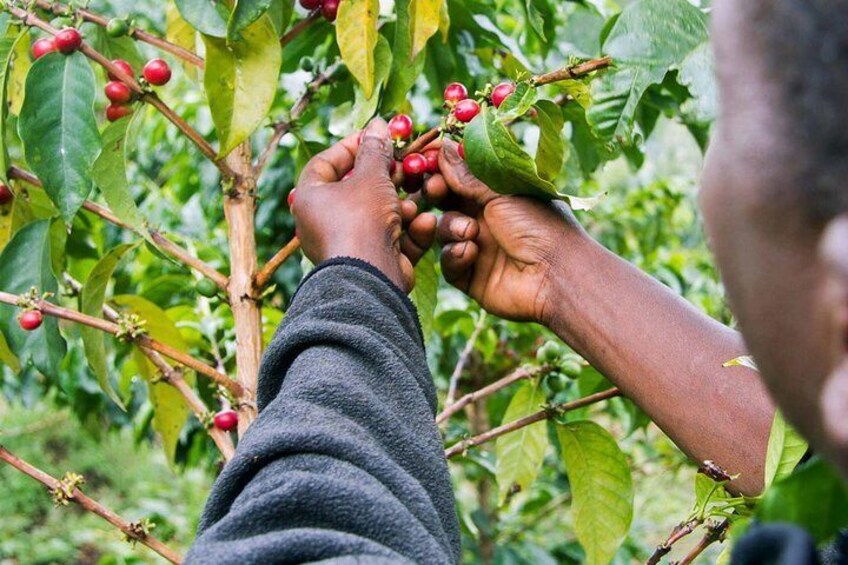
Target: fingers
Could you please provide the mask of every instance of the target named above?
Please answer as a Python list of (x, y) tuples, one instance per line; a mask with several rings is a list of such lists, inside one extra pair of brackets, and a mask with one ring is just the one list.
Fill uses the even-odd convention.
[(354, 133), (314, 157), (308, 162), (301, 174), (298, 184), (300, 186), (337, 182), (353, 167), (357, 153), (357, 142), (359, 133)]
[(490, 188), (474, 176), (458, 152), (458, 145), (451, 140), (444, 140), (439, 161), (440, 170), (445, 182), (452, 192), (458, 196), (472, 201), (478, 205), (483, 206), (498, 196)]
[(356, 155), (355, 164), (357, 174), (378, 175), (388, 179), (393, 158), (393, 147), (386, 122), (380, 118), (374, 118), (365, 130)]
[(444, 177), (440, 174), (433, 174), (425, 183), (422, 192), (428, 203), (436, 205), (443, 201), (448, 193), (448, 187)]
[(472, 241), (463, 241), (465, 242), (451, 243), (442, 248), (441, 258), (442, 272), (447, 282), (453, 285), (463, 292), (467, 292), (470, 285), (471, 277), (473, 273), (474, 265), (479, 255), (479, 247)]
[(440, 243), (447, 244), (468, 241), (475, 239), (479, 233), (479, 225), (476, 220), (463, 214), (456, 212), (446, 212), (439, 221), (437, 232), (437, 237)]
[(406, 225), (413, 221), (416, 217), (418, 212), (418, 207), (416, 202), (409, 199), (405, 200), (401, 200), (400, 204), (401, 210), (401, 216), (403, 224)]
[(432, 214), (426, 213), (420, 215), (410, 223), (405, 234), (401, 237), (401, 251), (410, 261), (414, 266), (421, 258), (430, 248), (434, 242), (437, 223), (436, 217)]

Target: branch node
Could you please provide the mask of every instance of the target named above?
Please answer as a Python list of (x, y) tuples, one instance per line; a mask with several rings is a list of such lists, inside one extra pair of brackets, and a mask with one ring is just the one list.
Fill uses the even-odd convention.
[(49, 490), (53, 498), (54, 507), (67, 506), (74, 497), (74, 491), (86, 482), (83, 476), (72, 472), (67, 472), (61, 480), (59, 480), (54, 488)]

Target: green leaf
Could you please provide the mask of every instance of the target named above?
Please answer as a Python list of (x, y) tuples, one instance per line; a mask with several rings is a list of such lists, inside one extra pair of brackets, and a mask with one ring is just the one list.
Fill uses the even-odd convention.
[(678, 79), (680, 83), (688, 88), (693, 97), (682, 105), (681, 110), (698, 123), (710, 123), (716, 118), (718, 102), (717, 85), (713, 66), (712, 49), (708, 42), (704, 42), (689, 54), (682, 62)]
[(168, 4), (166, 12), (166, 39), (171, 42), (187, 50), (194, 51), (196, 47), (196, 29), (183, 18), (175, 3), (173, 1)]
[(205, 35), (203, 37), (206, 48), (206, 62), (204, 76), (204, 85), (220, 143), (219, 157), (224, 157), (245, 140), (260, 126), (270, 110), (276, 93), (278, 76), (282, 60), (279, 40), (269, 19), (266, 15), (242, 31), (242, 40), (228, 45), (226, 41)]
[(23, 104), (25, 88), (26, 78), (31, 67), (31, 61), (29, 51), (30, 44), (29, 37), (29, 33), (25, 30), (23, 39), (16, 44), (13, 57), (13, 65), (8, 77), (8, 84), (7, 91), (9, 110), (14, 116), (19, 116)]
[(93, 108), (96, 91), (94, 74), (84, 55), (77, 53), (67, 56), (57, 53), (49, 53), (34, 63), (27, 77), (25, 99), (18, 124), (18, 131), (24, 146), (26, 161), (42, 182), (46, 191), (61, 213), (66, 222), (70, 222), (84, 202), (92, 188), (91, 168), (100, 152), (100, 138)]
[[(547, 431), (547, 422), (543, 420), (522, 428), (518, 431), (501, 436), (495, 441), (496, 463), (495, 474), (499, 489), (499, 504), (503, 504), (516, 485), (522, 491), (527, 489), (535, 480), (543, 461), (549, 442)], [(539, 411), (545, 402), (545, 395), (541, 388), (539, 380), (523, 382), (508, 405), (502, 424), (510, 423)]]
[(416, 307), (425, 342), (430, 339), (433, 329), (438, 290), (438, 278), (436, 267), (438, 260), (435, 250), (431, 249), (421, 259), (415, 268), (415, 286), (410, 294), (410, 298)]
[(803, 527), (819, 542), (824, 542), (831, 538), (841, 529), (848, 527), (848, 489), (836, 470), (823, 460), (817, 457), (783, 480), (775, 483), (765, 494), (757, 511), (757, 517), (764, 522), (787, 522)]
[(104, 27), (91, 23), (86, 23), (82, 28), (83, 35), (88, 43), (96, 50), (110, 60), (119, 59), (126, 60), (135, 69), (139, 71), (141, 70), (146, 61), (141, 55), (136, 45), (136, 41), (128, 36), (124, 36), (116, 38), (110, 37), (106, 32)]
[(393, 61), (388, 83), (386, 87), (381, 105), (381, 112), (386, 114), (397, 111), (406, 102), (408, 94), (424, 67), (426, 51), (422, 51), (412, 60), (411, 55), (411, 43), (410, 0), (397, 0), (396, 5), (397, 20), (395, 26), (395, 33), (392, 48)]
[(650, 85), (661, 82), (667, 71), (661, 67), (630, 67), (607, 73), (601, 78), (592, 83), (592, 104), (587, 111), (586, 118), (595, 136), (606, 143), (613, 140), (626, 141), (631, 137), (636, 109), (644, 93)]
[(411, 43), (411, 48), (407, 62), (412, 62), (425, 47), (428, 40), (439, 30), (440, 24), (440, 15), (446, 0), (411, 0), (409, 4)]
[(156, 245), (150, 236), (146, 222), (131, 195), (127, 179), (126, 162), (128, 131), (134, 117), (130, 116), (121, 119), (108, 125), (102, 134), (103, 148), (92, 169), (92, 178), (99, 188), (110, 210), (122, 221), (140, 235), (146, 238), (152, 245)]
[[(154, 408), (153, 425), (162, 437), (166, 455), (169, 461), (173, 461), (180, 433), (189, 415), (189, 411), (180, 393), (168, 383), (153, 382), (157, 371), (139, 349), (135, 347), (134, 356), (138, 369), (150, 385), (150, 398)], [(165, 311), (149, 301), (139, 296), (122, 295), (113, 297), (112, 301), (122, 310), (136, 314), (148, 323), (145, 327), (148, 335), (155, 340), (165, 343), (181, 351), (186, 351), (186, 344), (178, 328)], [(190, 386), (194, 384), (194, 373), (186, 373), (184, 377)]]
[(785, 420), (778, 409), (775, 414), (769, 438), (765, 466), (765, 489), (767, 490), (774, 482), (778, 482), (792, 474), (796, 467), (808, 450), (808, 444)]
[[(119, 245), (111, 250), (95, 265), (84, 284), (81, 293), (81, 312), (94, 317), (102, 318), (102, 310), (105, 298), (106, 289), (115, 269), (121, 260), (128, 252), (137, 247), (138, 243)], [(105, 339), (105, 335), (102, 331), (86, 326), (81, 326), (80, 331), (87, 360), (98, 381), (102, 391), (123, 410), (124, 405), (112, 385), (106, 361), (107, 356)]]
[(224, 2), (216, 0), (174, 0), (177, 8), (184, 19), (198, 31), (205, 35), (218, 38), (223, 38), (227, 36), (227, 23), (230, 16), (230, 12)]
[(466, 161), (473, 174), (499, 194), (526, 194), (550, 199), (558, 196), (553, 184), (540, 177), (534, 161), (515, 140), (506, 126), (497, 119), (496, 113), (487, 107), (467, 126), (464, 137)]
[(535, 105), (537, 112), (537, 120), (540, 130), (540, 137), (535, 162), (540, 177), (546, 180), (553, 181), (559, 174), (564, 163), (565, 149), (562, 131), (564, 124), (564, 118), (560, 107), (552, 101), (542, 100)]
[(526, 114), (533, 105), (538, 100), (538, 89), (525, 81), (522, 81), (517, 84), (514, 92), (504, 100), (497, 112), (498, 117), (500, 121), (506, 124)]
[(613, 437), (599, 425), (588, 420), (557, 426), (557, 433), (573, 496), (572, 508), (575, 534), (587, 554), (584, 563), (589, 565), (606, 564), (610, 562), (628, 533), (633, 515), (633, 500), (634, 496), (631, 472), (624, 454)]
[(336, 25), (336, 35), (341, 57), (353, 76), (362, 88), (366, 98), (370, 99), (374, 90), (376, 73), (374, 52), (377, 44), (377, 24), (379, 13), (379, 0), (346, 0), (340, 3)]
[[(58, 285), (51, 268), (50, 220), (42, 220), (29, 223), (16, 233), (0, 255), (0, 290), (17, 295), (24, 294), (34, 287), (40, 292), (58, 293)], [(31, 332), (22, 331), (18, 323), (19, 309), (12, 305), (0, 304), (0, 328), (11, 350), (19, 359), (22, 364), (32, 363), (43, 375), (54, 378), (58, 376), (59, 367), (66, 354), (66, 343), (59, 332), (57, 318), (45, 316), (41, 328)]]
[(10, 67), (12, 60), (15, 55), (19, 45), (23, 43), (27, 36), (26, 32), (21, 32), (15, 37), (4, 37), (0, 38), (0, 179), (7, 181), (7, 172), (9, 165), (8, 149), (6, 145), (6, 122), (8, 114), (8, 92), (10, 73)]
[(230, 41), (238, 40), (240, 32), (255, 22), (269, 10), (273, 0), (236, 0), (235, 6), (229, 19), (227, 31), (227, 36)]

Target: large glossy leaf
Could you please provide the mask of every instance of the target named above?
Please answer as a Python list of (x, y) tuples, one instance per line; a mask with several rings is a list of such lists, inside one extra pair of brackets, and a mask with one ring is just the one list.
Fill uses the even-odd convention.
[[(527, 489), (536, 479), (549, 444), (546, 420), (522, 428), (515, 432), (499, 437), (496, 442), (496, 466), (495, 471), (499, 492), (499, 503), (502, 504), (516, 487), (522, 491)], [(545, 396), (539, 381), (523, 382), (509, 403), (502, 423), (506, 424), (520, 419), (539, 411), (545, 402)]]
[(823, 460), (817, 457), (783, 480), (775, 483), (765, 494), (757, 512), (757, 517), (764, 522), (787, 522), (801, 526), (820, 542), (830, 539), (838, 531), (848, 527), (848, 487), (835, 469)]
[(424, 255), (415, 268), (415, 285), (409, 297), (416, 306), (423, 334), (425, 340), (429, 340), (432, 332), (438, 293), (438, 276), (436, 270), (436, 266), (438, 259), (435, 250), (430, 250)]
[(227, 37), (227, 23), (231, 14), (224, 2), (217, 0), (175, 0), (176, 6), (183, 18), (198, 31), (208, 36), (222, 38)]
[(708, 42), (704, 42), (692, 51), (683, 61), (680, 66), (679, 82), (688, 88), (693, 97), (685, 102), (681, 109), (685, 114), (690, 115), (697, 123), (711, 123), (716, 117), (718, 104), (717, 83), (713, 65), (712, 48)]
[(411, 50), (407, 62), (413, 61), (424, 48), (428, 40), (439, 30), (440, 22), (440, 14), (446, 0), (411, 0), (409, 4), (411, 41)]
[(6, 122), (8, 111), (8, 101), (7, 97), (10, 71), (10, 65), (15, 54), (17, 47), (27, 39), (26, 33), (22, 32), (13, 37), (0, 37), (0, 179), (7, 181), (7, 172), (9, 164), (8, 155), (8, 150), (6, 144)]
[(340, 3), (336, 25), (336, 35), (339, 48), (342, 59), (363, 90), (366, 98), (371, 98), (375, 85), (376, 70), (374, 53), (377, 43), (377, 24), (379, 13), (379, 0), (346, 0)]
[(466, 160), (473, 174), (488, 185), (495, 191), (502, 194), (525, 194), (553, 198), (557, 196), (556, 190), (553, 184), (540, 177), (534, 160), (528, 155), (516, 141), (506, 126), (497, 118), (496, 113), (487, 107), (468, 126), (464, 135)]
[(632, 519), (634, 494), (631, 472), (625, 456), (612, 436), (600, 425), (587, 421), (581, 421), (558, 426), (557, 431), (562, 457), (568, 476), (573, 498), (572, 507), (575, 534), (586, 552), (585, 564), (590, 565), (605, 565), (610, 562), (628, 533)]
[(625, 67), (613, 72), (608, 73), (592, 83), (592, 104), (586, 112), (586, 118), (595, 136), (602, 141), (627, 140), (631, 137), (636, 109), (645, 91), (650, 85), (661, 82), (667, 71), (664, 67)]
[(541, 100), (535, 106), (537, 113), (537, 120), (540, 130), (540, 137), (535, 161), (540, 178), (552, 181), (558, 176), (563, 166), (565, 147), (562, 132), (564, 120), (561, 108), (556, 104), (548, 100)]
[[(0, 256), (0, 290), (9, 293), (19, 295), (26, 293), (34, 286), (40, 293), (49, 292), (55, 294), (58, 290), (58, 284), (52, 272), (51, 259), (50, 220), (41, 220), (32, 222), (20, 229), (6, 246)], [(66, 351), (66, 344), (58, 330), (57, 319), (46, 315), (42, 326), (35, 331), (25, 332), (19, 326), (17, 319), (20, 310), (12, 305), (0, 304), (0, 327), (12, 352), (17, 356), (22, 364), (32, 363), (42, 374), (55, 378)]]
[[(169, 461), (173, 460), (180, 433), (189, 415), (189, 411), (180, 393), (173, 387), (165, 383), (154, 382), (157, 371), (147, 358), (136, 348), (134, 356), (138, 368), (142, 375), (149, 382), (150, 400), (154, 407), (153, 426), (162, 435), (164, 449)], [(122, 310), (136, 314), (146, 321), (146, 331), (150, 337), (184, 351), (186, 350), (186, 344), (176, 325), (166, 312), (154, 304), (138, 296), (123, 296), (115, 296), (112, 300)], [(194, 373), (187, 373), (185, 377), (189, 384), (194, 384)]]
[(506, 98), (498, 109), (498, 118), (504, 123), (508, 123), (513, 120), (526, 114), (538, 99), (538, 89), (529, 84), (526, 80), (518, 83), (514, 92)]
[(127, 179), (126, 160), (128, 131), (134, 117), (129, 116), (112, 123), (102, 132), (103, 149), (92, 169), (92, 178), (99, 188), (110, 210), (119, 218), (139, 234), (146, 238), (151, 244), (155, 245), (150, 236), (146, 223), (131, 194)]
[(228, 44), (225, 40), (204, 36), (207, 53), (204, 77), (204, 85), (220, 142), (219, 157), (225, 156), (251, 135), (267, 116), (276, 94), (278, 75), (282, 59), (279, 39), (268, 17), (265, 16), (241, 32), (242, 40)]
[[(111, 250), (95, 265), (84, 284), (81, 293), (81, 311), (90, 316), (102, 318), (102, 308), (104, 303), (107, 286), (115, 269), (126, 254), (139, 244), (121, 244)], [(86, 326), (81, 326), (81, 335), (87, 360), (98, 381), (102, 391), (114, 402), (124, 410), (124, 405), (112, 385), (107, 359), (105, 335), (102, 331)]]
[(100, 151), (100, 137), (93, 109), (96, 86), (93, 72), (86, 58), (80, 52), (67, 56), (51, 52), (34, 63), (27, 78), (25, 99), (18, 124), (18, 130), (24, 146), (27, 163), (43, 183), (45, 189), (66, 222), (70, 222), (92, 189), (91, 168)]
[(776, 411), (771, 429), (767, 451), (765, 466), (765, 487), (766, 491), (774, 482), (780, 481), (790, 475), (806, 453), (808, 449), (808, 444), (785, 420), (780, 411)]
[(386, 87), (381, 105), (381, 112), (386, 113), (394, 112), (406, 103), (408, 94), (424, 67), (426, 51), (422, 51), (412, 61), (410, 56), (412, 47), (410, 21), (410, 0), (397, 0), (396, 5), (396, 12), (397, 18), (392, 49), (393, 61), (388, 83)]
[(233, 41), (237, 40), (241, 31), (258, 20), (262, 16), (266, 13), (274, 0), (236, 0), (236, 3), (228, 22), (227, 35), (229, 40)]

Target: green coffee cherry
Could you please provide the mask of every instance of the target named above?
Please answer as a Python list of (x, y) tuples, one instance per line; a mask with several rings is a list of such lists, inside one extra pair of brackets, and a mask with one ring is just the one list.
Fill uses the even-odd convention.
[(314, 71), (315, 67), (315, 62), (313, 58), (309, 56), (303, 56), (300, 61), (300, 68), (304, 71), (310, 72)]
[(579, 377), (583, 369), (583, 365), (577, 360), (573, 358), (564, 358), (559, 364), (559, 369), (566, 377), (573, 378)]
[(567, 388), (571, 381), (565, 376), (559, 373), (551, 373), (546, 379), (546, 383), (549, 389), (554, 393), (558, 393), (563, 391)]
[(218, 288), (216, 284), (211, 280), (207, 278), (204, 278), (197, 283), (195, 288), (196, 288), (197, 293), (204, 297), (211, 298), (217, 295)]
[(121, 37), (126, 35), (129, 30), (129, 26), (125, 19), (113, 18), (108, 23), (106, 27), (106, 31), (109, 36), (115, 38)]
[(562, 352), (560, 345), (552, 341), (548, 341), (539, 348), (536, 355), (538, 361), (544, 363), (551, 363), (558, 360)]

